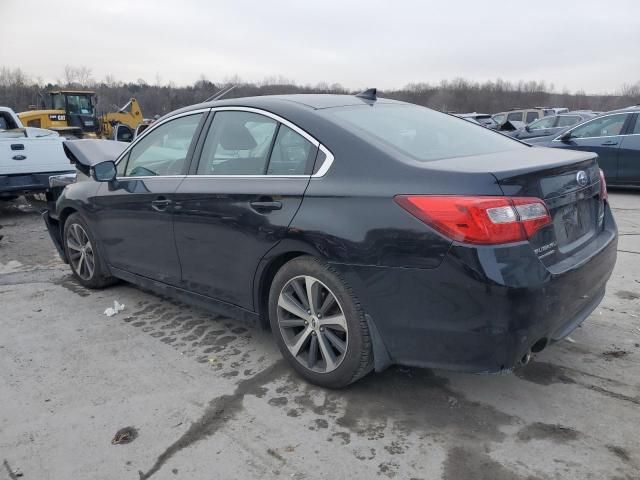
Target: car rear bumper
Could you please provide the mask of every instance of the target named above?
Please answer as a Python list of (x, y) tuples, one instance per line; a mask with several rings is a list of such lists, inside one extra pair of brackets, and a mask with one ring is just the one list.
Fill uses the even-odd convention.
[(442, 264), (433, 269), (392, 268), (335, 264), (355, 292), (373, 322), (392, 363), (475, 372), (496, 372), (513, 368), (531, 349), (534, 344), (543, 345), (565, 338), (590, 315), (603, 298), (606, 284), (614, 267), (617, 253), (617, 229), (608, 206), (605, 215), (605, 228), (594, 241), (573, 257), (548, 269), (540, 262), (528, 243), (503, 247), (472, 247), (454, 244)]
[(62, 172), (56, 172), (36, 173), (9, 175), (0, 175), (0, 194), (5, 193), (20, 193), (44, 191), (49, 188), (49, 177), (70, 172)]

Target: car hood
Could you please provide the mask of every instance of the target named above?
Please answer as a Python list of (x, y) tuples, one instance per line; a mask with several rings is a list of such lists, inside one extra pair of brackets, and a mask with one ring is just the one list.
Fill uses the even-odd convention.
[(71, 162), (78, 169), (87, 175), (91, 166), (104, 161), (115, 161), (130, 143), (125, 142), (121, 142), (110, 140), (104, 140), (85, 139), (81, 140), (70, 140), (62, 142), (65, 153)]
[(25, 129), (27, 137), (37, 138), (48, 137), (59, 137), (59, 133), (52, 130), (45, 129), (33, 127), (26, 127)]

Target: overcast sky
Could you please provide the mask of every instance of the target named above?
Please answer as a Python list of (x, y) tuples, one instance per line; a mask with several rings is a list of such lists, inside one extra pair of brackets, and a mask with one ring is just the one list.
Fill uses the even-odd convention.
[(213, 81), (222, 81), (236, 74), (246, 81), (260, 81), (266, 77), (281, 76), (301, 84), (338, 83), (352, 89), (370, 86), (393, 89), (414, 82), (432, 82), (459, 77), (480, 81), (499, 78), (510, 80), (542, 80), (554, 84), (556, 91), (584, 89), (587, 93), (613, 92), (623, 84), (640, 82), (640, 0), (527, 0), (368, 1), (332, 0), (254, 0), (210, 1), (188, 0), (154, 1), (113, 0), (85, 2), (58, 0), (0, 0), (3, 39), (0, 48), (0, 66), (19, 67), (34, 78), (50, 81), (63, 78), (64, 64), (89, 67), (98, 81), (109, 74), (122, 81), (144, 80), (191, 84), (202, 75)]

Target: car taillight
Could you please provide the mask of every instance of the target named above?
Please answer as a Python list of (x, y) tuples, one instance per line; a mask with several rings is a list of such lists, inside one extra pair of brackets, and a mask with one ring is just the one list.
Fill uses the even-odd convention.
[(444, 235), (454, 240), (465, 243), (488, 245), (501, 244), (527, 240), (539, 229), (551, 223), (551, 218), (544, 202), (538, 198), (518, 197), (461, 196), (400, 195), (393, 197), (400, 206), (419, 219)]
[(601, 200), (605, 201), (608, 200), (608, 195), (605, 177), (604, 173), (602, 169), (599, 169), (600, 181), (600, 194)]

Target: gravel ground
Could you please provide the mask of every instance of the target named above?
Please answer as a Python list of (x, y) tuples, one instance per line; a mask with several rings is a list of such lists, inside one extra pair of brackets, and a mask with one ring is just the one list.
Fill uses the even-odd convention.
[[(640, 192), (611, 192), (611, 200), (621, 233), (618, 262), (603, 303), (571, 338), (540, 353), (528, 366), (511, 375), (479, 376), (393, 367), (341, 391), (327, 391), (304, 383), (285, 366), (268, 333), (122, 284), (102, 291), (89, 291), (76, 284), (56, 254), (38, 212), (42, 205), (17, 202), (1, 204), (0, 286), (0, 479), (227, 479), (300, 479), (373, 478), (469, 480), (570, 479), (640, 479)], [(102, 313), (117, 299), (126, 310), (110, 318)], [(119, 438), (130, 443), (112, 444), (115, 433), (129, 427)]]

